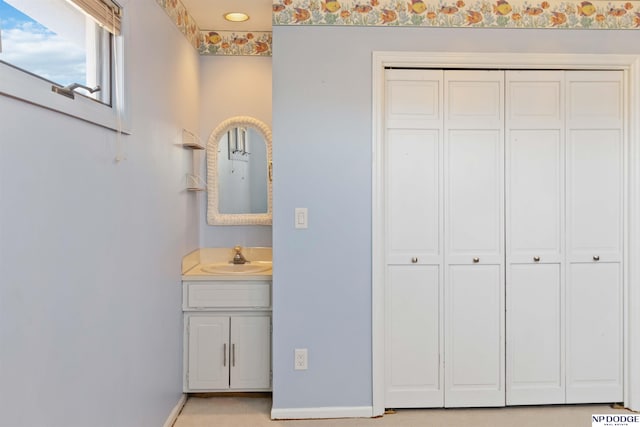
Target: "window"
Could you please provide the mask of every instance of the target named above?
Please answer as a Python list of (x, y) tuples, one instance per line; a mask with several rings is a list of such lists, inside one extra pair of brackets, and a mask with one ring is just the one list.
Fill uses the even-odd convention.
[[(105, 108), (113, 110), (103, 114), (113, 114), (118, 103), (116, 76), (121, 74), (119, 68), (118, 37), (120, 25), (119, 7), (109, 0), (0, 0), (0, 94), (20, 99), (74, 116), (85, 116)], [(66, 92), (74, 101), (55, 99), (63, 97), (51, 90), (75, 84), (81, 85), (72, 92)], [(98, 101), (102, 107), (73, 106), (71, 104), (83, 104)], [(104, 125), (102, 118), (80, 117), (89, 121), (96, 121)]]

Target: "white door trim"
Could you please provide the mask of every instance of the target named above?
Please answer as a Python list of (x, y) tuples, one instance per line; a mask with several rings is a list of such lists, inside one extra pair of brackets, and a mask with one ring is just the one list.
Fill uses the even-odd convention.
[(384, 124), (384, 68), (390, 67), (517, 69), (610, 69), (623, 70), (625, 74), (627, 139), (625, 154), (626, 176), (624, 266), (624, 290), (625, 300), (624, 333), (624, 403), (626, 407), (636, 411), (640, 410), (640, 56), (635, 55), (571, 54), (540, 54), (457, 52), (453, 53), (431, 52), (373, 52), (372, 69), (372, 234), (373, 238), (372, 257), (372, 390), (373, 416), (383, 415), (385, 409), (384, 398), (384, 335), (385, 319), (384, 306), (385, 284), (383, 215), (384, 211), (383, 150)]

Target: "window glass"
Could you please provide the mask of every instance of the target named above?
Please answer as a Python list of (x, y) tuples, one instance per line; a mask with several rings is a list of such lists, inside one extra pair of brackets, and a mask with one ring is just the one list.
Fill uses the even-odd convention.
[(78, 83), (91, 87), (100, 85), (101, 90), (93, 94), (81, 89), (76, 92), (110, 104), (111, 63), (110, 58), (111, 34), (100, 27), (80, 9), (65, 0), (0, 0), (0, 61), (62, 86)]

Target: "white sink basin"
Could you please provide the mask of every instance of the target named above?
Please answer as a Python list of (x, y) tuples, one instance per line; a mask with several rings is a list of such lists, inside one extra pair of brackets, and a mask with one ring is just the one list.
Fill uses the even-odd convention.
[(221, 263), (214, 263), (205, 265), (201, 267), (202, 271), (215, 274), (254, 274), (264, 272), (272, 268), (272, 262), (255, 262), (243, 264), (236, 264), (219, 262)]

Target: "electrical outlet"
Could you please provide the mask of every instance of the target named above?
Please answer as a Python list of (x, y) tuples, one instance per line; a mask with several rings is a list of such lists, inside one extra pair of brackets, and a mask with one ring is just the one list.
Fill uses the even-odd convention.
[(295, 349), (294, 354), (295, 355), (294, 360), (294, 369), (297, 370), (307, 370), (308, 368), (308, 351), (305, 347), (305, 349)]

